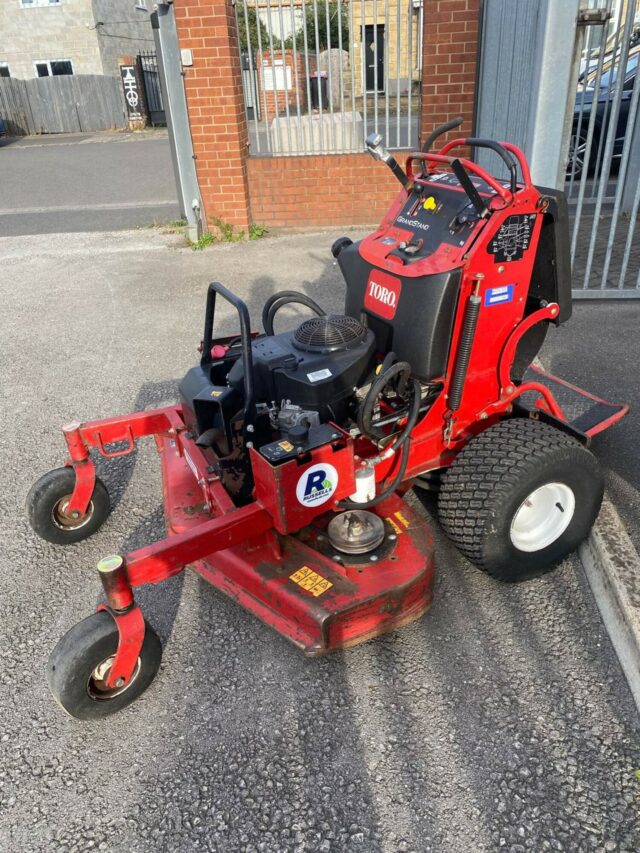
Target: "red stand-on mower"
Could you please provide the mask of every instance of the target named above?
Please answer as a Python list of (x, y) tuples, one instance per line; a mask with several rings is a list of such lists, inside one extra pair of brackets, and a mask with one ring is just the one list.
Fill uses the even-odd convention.
[[(371, 153), (390, 167), (403, 187), (377, 230), (358, 243), (342, 237), (331, 247), (346, 281), (345, 315), (329, 316), (308, 296), (287, 290), (270, 297), (263, 311), (264, 334), (252, 334), (247, 306), (219, 283), (209, 285), (201, 362), (184, 376), (178, 405), (63, 427), (70, 459), (35, 483), (26, 502), (30, 521), (37, 534), (56, 544), (76, 543), (97, 531), (109, 513), (108, 491), (96, 476), (91, 449), (108, 458), (132, 452), (139, 437), (154, 435), (161, 462), (168, 537), (125, 556), (109, 556), (97, 564), (107, 603), (68, 631), (51, 654), (47, 675), (53, 695), (68, 713), (82, 719), (103, 717), (129, 704), (150, 684), (160, 665), (161, 644), (134, 601), (134, 587), (166, 580), (191, 565), (198, 574), (313, 656), (364, 641), (421, 617), (432, 601), (433, 547), (429, 525), (401, 497), (412, 485), (439, 491), (438, 512), (444, 530), (467, 558), (499, 580), (514, 581), (551, 569), (587, 535), (597, 515), (604, 487), (598, 463), (587, 447), (590, 437), (625, 416), (626, 406), (609, 404), (531, 365), (550, 325), (565, 322), (572, 313), (566, 201), (561, 192), (533, 186), (524, 154), (511, 144), (461, 137), (430, 154), (434, 138), (460, 123), (453, 121), (434, 132), (422, 152), (410, 153), (404, 171), (373, 133), (366, 141)], [(509, 180), (498, 180), (473, 161), (452, 155), (461, 146), (491, 149), (504, 160)], [(290, 301), (304, 304), (317, 314), (289, 332), (274, 334), (274, 314)], [(217, 299), (230, 301), (238, 313), (239, 333), (231, 339), (213, 337)]]

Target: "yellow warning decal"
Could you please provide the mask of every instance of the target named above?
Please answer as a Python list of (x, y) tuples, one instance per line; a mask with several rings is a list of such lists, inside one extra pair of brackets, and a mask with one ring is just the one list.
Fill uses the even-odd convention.
[(214, 397), (218, 397), (222, 395), (224, 392), (221, 390), (213, 390), (212, 392), (211, 390), (210, 396)]
[(398, 511), (398, 512), (394, 513), (395, 518), (406, 528), (408, 528), (410, 523), (402, 513)]
[(294, 448), (293, 444), (292, 444), (288, 441), (283, 441), (279, 442), (278, 446), (285, 451), (288, 452), (292, 451)]
[(332, 582), (318, 574), (307, 566), (303, 566), (290, 576), (290, 580), (309, 592), (316, 598), (321, 595), (333, 586)]
[(392, 527), (396, 535), (400, 535), (403, 531), (400, 526), (396, 523), (392, 517), (386, 517), (385, 519)]

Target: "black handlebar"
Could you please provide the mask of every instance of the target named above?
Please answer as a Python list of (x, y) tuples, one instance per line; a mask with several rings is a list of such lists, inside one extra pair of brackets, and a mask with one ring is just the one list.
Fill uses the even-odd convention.
[(509, 169), (510, 177), (510, 189), (513, 196), (517, 192), (517, 165), (513, 156), (501, 145), (495, 141), (486, 139), (470, 137), (465, 140), (465, 144), (470, 147), (490, 149), (500, 156)]
[(209, 364), (213, 361), (211, 354), (216, 297), (218, 294), (236, 308), (239, 317), (241, 336), (243, 364), (244, 395), (245, 399), (244, 410), (244, 422), (245, 428), (255, 420), (255, 407), (253, 381), (253, 366), (251, 342), (251, 331), (249, 311), (246, 303), (217, 281), (209, 284), (207, 295), (203, 347), (201, 362), (202, 366)]
[(459, 116), (450, 120), (444, 124), (434, 129), (427, 138), (422, 148), (422, 153), (429, 153), (433, 142), (440, 136), (460, 126), (463, 122), (463, 117)]

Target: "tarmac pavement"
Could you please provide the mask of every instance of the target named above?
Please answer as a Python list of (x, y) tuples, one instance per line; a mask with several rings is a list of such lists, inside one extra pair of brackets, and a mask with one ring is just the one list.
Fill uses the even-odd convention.
[(176, 220), (180, 214), (167, 134), (163, 129), (135, 133), (119, 132), (81, 133), (0, 139), (0, 236), (127, 229), (152, 223)]
[[(136, 455), (98, 465), (115, 505), (111, 518), (94, 538), (66, 549), (49, 545), (32, 534), (24, 514), (24, 499), (33, 479), (65, 459), (60, 424), (174, 401), (177, 382), (197, 358), (207, 282), (220, 280), (248, 301), (256, 326), (264, 299), (279, 288), (303, 289), (327, 308), (339, 311), (344, 286), (328, 251), (335, 234), (323, 233), (217, 246), (199, 254), (181, 247), (180, 238), (152, 231), (0, 238), (0, 362), (2, 370), (0, 529), (2, 624), (0, 651), (0, 851), (214, 851), (222, 853), (345, 851), (439, 853), (557, 851), (634, 853), (639, 849), (640, 721), (583, 572), (575, 556), (546, 577), (512, 587), (499, 584), (466, 563), (436, 528), (437, 576), (434, 605), (424, 619), (386, 637), (313, 661), (189, 572), (159, 586), (142, 589), (137, 598), (166, 645), (161, 672), (146, 694), (126, 711), (101, 723), (81, 723), (65, 716), (48, 694), (44, 676), (46, 658), (58, 638), (101, 600), (95, 564), (104, 554), (126, 551), (163, 535), (159, 466), (152, 442), (143, 442)], [(590, 391), (611, 394), (613, 370), (599, 372), (608, 334), (584, 350), (580, 308), (552, 354), (551, 366), (571, 381), (580, 379), (561, 358), (580, 351)], [(628, 303), (607, 315), (612, 339), (629, 310)], [(234, 332), (232, 308), (220, 304), (221, 334)]]

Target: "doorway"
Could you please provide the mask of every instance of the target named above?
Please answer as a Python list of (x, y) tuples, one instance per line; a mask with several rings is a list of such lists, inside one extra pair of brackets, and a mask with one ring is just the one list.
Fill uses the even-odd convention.
[(385, 91), (384, 78), (385, 59), (384, 55), (385, 45), (385, 25), (364, 25), (364, 58), (365, 84), (367, 93), (381, 93)]

